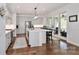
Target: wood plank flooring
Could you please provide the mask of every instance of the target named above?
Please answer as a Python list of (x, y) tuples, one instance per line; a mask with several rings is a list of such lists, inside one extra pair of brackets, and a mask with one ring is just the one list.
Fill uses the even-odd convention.
[[(47, 43), (49, 44), (43, 44), (43, 46), (35, 47), (29, 47), (17, 49), (13, 49), (12, 47), (13, 47), (15, 41), (16, 41), (16, 37), (15, 40), (12, 44), (11, 43), (11, 47), (9, 47), (6, 53), (8, 54), (6, 55), (79, 55), (79, 48), (73, 45), (66, 43), (66, 41), (58, 40), (52, 40), (54, 41)], [(20, 34), (18, 37), (21, 36)], [(22, 34), (22, 36), (23, 36), (23, 35)]]

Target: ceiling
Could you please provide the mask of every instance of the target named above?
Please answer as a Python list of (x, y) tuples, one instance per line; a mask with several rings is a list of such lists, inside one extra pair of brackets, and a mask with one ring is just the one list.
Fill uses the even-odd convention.
[(51, 12), (56, 10), (68, 4), (66, 3), (7, 3), (7, 7), (10, 11), (10, 12), (14, 13), (14, 12), (18, 14), (23, 14), (24, 15), (25, 14), (30, 15), (34, 15), (34, 8), (37, 7), (37, 14), (40, 15), (46, 15)]

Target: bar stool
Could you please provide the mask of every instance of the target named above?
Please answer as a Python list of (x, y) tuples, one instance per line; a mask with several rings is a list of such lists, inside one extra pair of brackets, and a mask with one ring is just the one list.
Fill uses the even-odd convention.
[(46, 34), (46, 43), (50, 43), (48, 42), (52, 41), (52, 31), (47, 31)]

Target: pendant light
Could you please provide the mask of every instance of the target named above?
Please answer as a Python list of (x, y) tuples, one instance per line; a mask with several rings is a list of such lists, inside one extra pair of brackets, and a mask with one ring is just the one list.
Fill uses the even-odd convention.
[(35, 12), (34, 19), (37, 19), (38, 18), (37, 13), (37, 7), (35, 7), (34, 10)]

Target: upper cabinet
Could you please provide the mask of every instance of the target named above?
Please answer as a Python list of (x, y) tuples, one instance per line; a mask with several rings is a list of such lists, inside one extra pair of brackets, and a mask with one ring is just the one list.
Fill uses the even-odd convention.
[(6, 9), (5, 19), (6, 19), (5, 21), (6, 25), (10, 24), (8, 25), (12, 24), (12, 16), (9, 11), (10, 10)]

